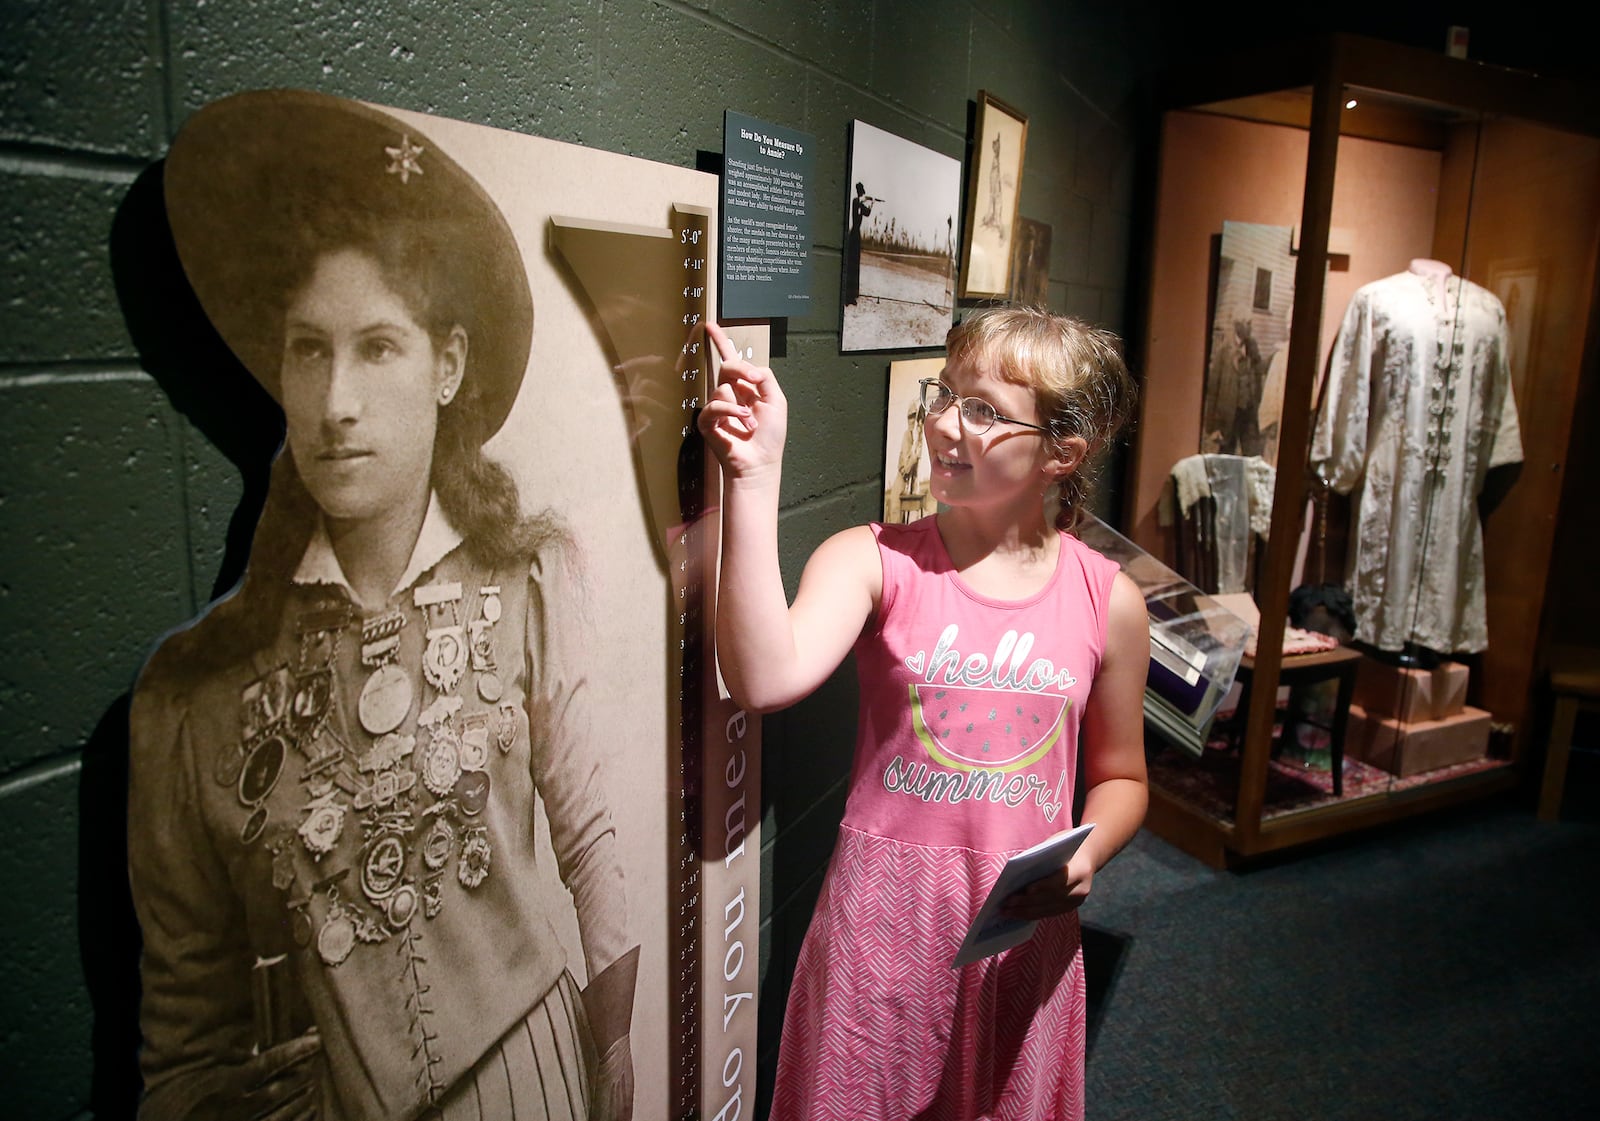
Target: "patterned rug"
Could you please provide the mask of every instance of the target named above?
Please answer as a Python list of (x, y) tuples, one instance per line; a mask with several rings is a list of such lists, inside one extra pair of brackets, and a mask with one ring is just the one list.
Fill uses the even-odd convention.
[[(1353, 758), (1344, 758), (1343, 791), (1337, 798), (1332, 792), (1332, 775), (1326, 764), (1320, 767), (1284, 758), (1270, 760), (1262, 816), (1264, 820), (1396, 790), (1410, 789), (1465, 775), (1510, 766), (1510, 760), (1488, 757), (1402, 778)], [(1151, 783), (1218, 820), (1233, 823), (1239, 785), (1239, 750), (1214, 740), (1199, 759), (1167, 747), (1148, 760)]]

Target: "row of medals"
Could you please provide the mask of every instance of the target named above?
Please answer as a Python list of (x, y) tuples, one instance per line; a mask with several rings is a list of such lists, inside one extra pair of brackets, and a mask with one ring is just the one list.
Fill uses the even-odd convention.
[[(488, 827), (475, 823), (489, 801), (491, 744), (508, 753), (520, 727), (515, 704), (501, 701), (503, 687), (494, 658), (493, 630), (503, 611), (498, 585), (480, 586), (477, 617), (464, 628), (460, 621), (463, 590), (458, 581), (416, 587), (412, 598), (429, 625), (421, 672), (436, 696), (417, 716), (415, 735), (402, 729), (414, 700), (414, 678), (397, 662), (407, 613), (399, 606), (364, 619), (361, 625), (361, 661), (368, 673), (357, 704), (358, 722), (370, 741), (365, 751), (351, 753), (339, 729), (337, 659), (342, 634), (355, 615), (349, 604), (310, 611), (297, 621), (295, 665), (279, 667), (246, 686), (241, 695), (241, 740), (237, 751), (220, 752), (215, 776), (249, 812), (239, 837), (253, 845), (267, 829), (271, 796), (293, 751), (304, 757), (301, 779), (309, 795), (298, 826), (269, 838), (275, 888), (286, 893), (296, 885), (295, 840), (318, 862), (336, 848), (353, 810), (363, 837), (355, 865), (363, 908), (353, 891), (340, 892), (352, 869), (342, 868), (289, 901), (296, 941), (305, 946), (312, 937), (311, 901), (320, 892), (327, 898), (326, 915), (315, 935), (318, 954), (330, 967), (343, 963), (358, 942), (375, 943), (406, 929), (419, 909), (430, 919), (443, 907), (442, 880), (453, 857), (459, 884), (471, 891), (489, 874), (491, 851)], [(463, 698), (456, 692), (470, 667), (477, 693), (491, 709), (463, 714)], [(435, 800), (419, 809), (416, 788), (419, 780)], [(420, 769), (411, 761), (423, 736)], [(422, 866), (411, 874), (413, 846)]]

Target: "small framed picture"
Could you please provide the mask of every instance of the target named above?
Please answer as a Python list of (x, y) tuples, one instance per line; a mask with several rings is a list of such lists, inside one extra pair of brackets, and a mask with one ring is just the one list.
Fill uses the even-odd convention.
[(1002, 299), (1008, 297), (1020, 186), (1027, 138), (1027, 116), (986, 91), (978, 93), (963, 239), (960, 296), (965, 299)]
[(1012, 254), (1011, 300), (1016, 304), (1043, 308), (1049, 305), (1049, 271), (1052, 235), (1052, 227), (1048, 224), (1018, 215), (1015, 234), (1016, 244)]
[(953, 224), (960, 211), (961, 161), (856, 119), (850, 128), (848, 189), (845, 210), (843, 269), (841, 284), (841, 351), (910, 349), (942, 346), (952, 322), (955, 305), (956, 237)]
[(920, 406), (920, 380), (940, 376), (945, 364), (943, 356), (891, 362), (886, 416), (883, 521), (888, 524), (905, 524), (937, 512), (937, 503), (930, 491), (931, 462), (923, 435), (924, 419)]

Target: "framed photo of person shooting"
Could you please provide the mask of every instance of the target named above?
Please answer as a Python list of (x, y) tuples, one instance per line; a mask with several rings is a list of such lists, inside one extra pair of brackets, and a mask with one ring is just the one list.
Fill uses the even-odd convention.
[(956, 245), (954, 222), (960, 203), (960, 161), (858, 120), (851, 123), (841, 290), (841, 351), (883, 350), (942, 346), (954, 314)]
[(988, 92), (980, 91), (978, 95), (972, 145), (971, 174), (968, 184), (960, 275), (960, 297), (964, 299), (1004, 299), (1010, 294), (1011, 264), (1027, 133), (1027, 116)]

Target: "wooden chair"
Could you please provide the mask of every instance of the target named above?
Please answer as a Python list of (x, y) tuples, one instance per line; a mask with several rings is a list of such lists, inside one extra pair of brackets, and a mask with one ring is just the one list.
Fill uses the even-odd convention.
[[(1345, 645), (1328, 650), (1284, 656), (1280, 663), (1279, 686), (1292, 688), (1310, 686), (1333, 680), (1337, 681), (1337, 696), (1330, 724), (1326, 726), (1329, 738), (1332, 791), (1335, 796), (1342, 796), (1344, 747), (1351, 699), (1354, 691), (1357, 670), (1363, 656), (1360, 651)], [(1240, 740), (1248, 715), (1255, 660), (1247, 655), (1241, 661), (1236, 679), (1242, 689), (1232, 726), (1226, 731)], [(1291, 743), (1297, 724), (1304, 723), (1322, 726), (1320, 722), (1297, 718), (1293, 703), (1284, 719), (1280, 743)]]
[(1559, 819), (1577, 714), (1584, 711), (1600, 711), (1600, 649), (1557, 645), (1551, 652), (1548, 679), (1553, 702), (1537, 816), (1542, 820), (1553, 821)]

